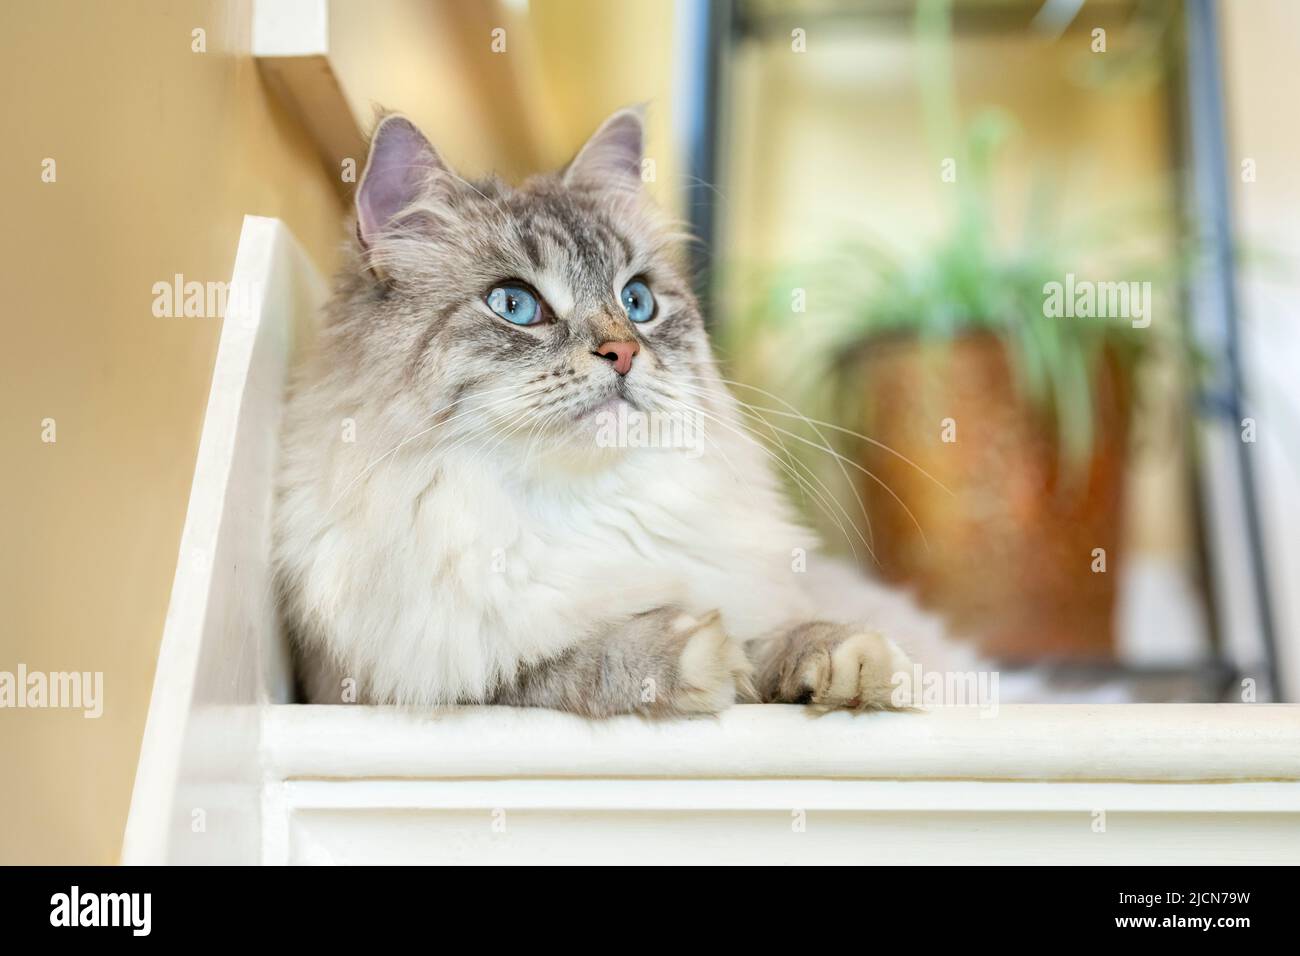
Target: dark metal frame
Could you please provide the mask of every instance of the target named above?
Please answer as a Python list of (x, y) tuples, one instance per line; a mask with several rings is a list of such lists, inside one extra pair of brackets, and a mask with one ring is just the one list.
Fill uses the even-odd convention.
[[(1235, 434), (1243, 419), (1245, 389), (1239, 333), (1239, 318), (1226, 145), (1225, 111), (1219, 51), (1221, 42), (1214, 0), (1186, 0), (1185, 92), (1188, 165), (1188, 202), (1193, 221), (1200, 226), (1203, 243), (1197, 280), (1198, 294), (1189, 301), (1192, 336), (1203, 353), (1215, 359), (1209, 374), (1201, 386), (1200, 411), (1207, 427), (1224, 428)], [(1246, 442), (1236, 441), (1235, 472), (1241, 494), (1238, 506), (1251, 567), (1252, 595), (1271, 694), (1274, 700), (1287, 700), (1278, 665), (1275, 620), (1253, 462)]]
[[(1181, 66), (1185, 84), (1182, 101), (1189, 168), (1187, 204), (1193, 220), (1204, 225), (1207, 244), (1203, 270), (1197, 277), (1205, 294), (1188, 303), (1193, 317), (1189, 327), (1196, 344), (1208, 355), (1220, 357), (1214, 376), (1202, 386), (1199, 411), (1217, 427), (1237, 428), (1242, 418), (1244, 386), (1238, 329), (1238, 312), (1225, 146), (1226, 141), (1218, 30), (1213, 0), (1185, 0), (1186, 45)], [(746, 18), (735, 0), (698, 0), (702, 17), (699, 48), (690, 52), (698, 97), (698, 112), (691, 122), (687, 161), (693, 185), (688, 190), (688, 218), (698, 241), (692, 260), (699, 295), (708, 310), (713, 247), (717, 237), (716, 179), (719, 172), (719, 121), (726, 83), (725, 70), (734, 43), (744, 35), (762, 30), (763, 24)], [(1275, 621), (1253, 463), (1244, 442), (1239, 442), (1234, 465), (1242, 492), (1238, 507), (1250, 558), (1253, 598), (1271, 695), (1275, 700), (1287, 700), (1279, 672)], [(874, 12), (876, 21), (900, 24), (911, 18), (907, 2), (878, 4)], [(860, 21), (863, 9), (833, 6), (818, 13), (822, 20), (850, 17)], [(967, 10), (976, 29), (1006, 28), (1021, 15), (990, 23), (975, 10)], [(1118, 1), (1109, 12), (1123, 13), (1129, 5)], [(1223, 582), (1212, 575), (1213, 588), (1223, 589)], [(1221, 594), (1213, 596), (1221, 606), (1227, 602)]]
[(691, 15), (698, 17), (694, 32), (696, 48), (687, 52), (692, 87), (700, 92), (690, 100), (694, 110), (688, 121), (687, 165), (690, 178), (685, 193), (688, 219), (695, 241), (691, 250), (691, 266), (697, 294), (705, 307), (706, 319), (711, 320), (713, 310), (708, 308), (718, 219), (716, 183), (720, 168), (720, 151), (719, 122), (722, 103), (725, 96), (724, 71), (735, 37), (734, 6), (732, 0), (695, 0)]

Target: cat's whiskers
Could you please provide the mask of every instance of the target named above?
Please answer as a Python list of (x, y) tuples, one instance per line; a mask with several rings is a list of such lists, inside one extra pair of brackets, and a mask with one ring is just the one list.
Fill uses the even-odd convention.
[[(451, 408), (473, 398), (479, 398), (506, 391), (517, 390), (518, 386), (514, 385), (508, 385), (466, 395), (436, 409), (425, 416), (424, 421), (435, 418)], [(405, 438), (387, 452), (370, 462), (364, 470), (369, 470), (410, 441), (414, 440), (441, 424), (439, 421), (434, 424)]]
[(542, 406), (533, 405), (520, 410), (504, 431), (494, 432), (499, 435), (494, 443), (489, 447), (485, 445), (476, 450), (467, 462), (467, 466), (477, 461), (480, 457), (487, 458), (508, 439), (531, 420), (536, 422), (536, 415), (531, 417), (529, 413), (538, 411)]
[[(755, 495), (752, 484), (734, 464), (721, 447), (704, 428), (699, 432), (719, 454), (737, 480), (744, 485), (751, 498)], [(703, 410), (690, 405), (666, 394), (658, 394), (657, 399), (684, 410), (693, 415), (703, 417), (707, 415)]]
[[(737, 423), (744, 431), (738, 431), (735, 426), (705, 411), (682, 403), (683, 407), (689, 408), (695, 413), (714, 421), (751, 444), (770, 457), (789, 475), (805, 498), (810, 494), (816, 505), (836, 527), (844, 537), (853, 557), (857, 559), (857, 551), (844, 523), (835, 515), (833, 509), (838, 507), (870, 553), (871, 546), (851, 520), (845, 510), (827, 489), (824, 493), (815, 488), (798, 472), (775, 456), (762, 440), (753, 429), (741, 423)], [(824, 483), (805, 465), (798, 463), (815, 480), (825, 489)], [(709, 442), (725, 456), (720, 447), (710, 437)]]
[[(777, 430), (751, 405), (728, 392), (727, 397), (731, 399), (743, 413), (756, 420), (771, 432), (773, 439), (790, 462), (801, 466), (812, 475), (812, 470), (791, 453)], [(837, 462), (840, 472), (858, 504), (866, 529), (867, 547), (874, 547), (874, 533), (871, 521), (860, 494), (848, 474), (842, 462)], [(676, 386), (694, 394), (712, 397), (713, 393), (710, 389), (698, 388), (676, 380)], [(814, 429), (825, 445), (830, 445), (822, 434)], [(679, 376), (686, 379), (701, 380), (691, 376)], [(802, 485), (799, 489), (801, 495), (805, 494)]]
[[(833, 492), (809, 466), (791, 453), (780, 436), (781, 431), (756, 412), (745, 402), (728, 393), (728, 397), (736, 404), (739, 410), (761, 423), (772, 433), (773, 437), (791, 463), (803, 469), (824, 491), (836, 504), (849, 522), (862, 538), (861, 530), (849, 515)], [(858, 504), (867, 533), (863, 542), (874, 558), (874, 535), (870, 519), (861, 496), (853, 485), (843, 464), (837, 463)], [(702, 395), (712, 395), (709, 390), (695, 388), (679, 381), (673, 384), (685, 391)], [(800, 494), (804, 494), (804, 485), (799, 485)]]
[[(677, 407), (685, 410), (690, 414), (703, 418), (710, 417), (710, 413), (704, 409), (681, 401), (679, 396), (669, 394), (665, 391), (656, 397)], [(752, 497), (752, 485), (733, 464), (720, 446), (712, 438), (708, 433), (707, 429), (701, 429), (700, 433), (726, 461), (729, 468), (737, 478), (743, 482), (750, 491)], [(803, 485), (798, 485), (801, 495), (805, 494)], [(708, 398), (713, 397), (702, 393), (701, 397)]]
[(433, 445), (417, 469), (417, 474), (423, 470), (423, 462), (436, 451), (445, 456), (476, 439), (487, 441), (496, 439), (491, 446), (481, 445), (462, 465), (468, 467), (495, 451), (502, 443), (532, 420), (534, 430), (544, 422), (548, 425), (562, 417), (570, 404), (560, 395), (549, 399), (545, 397), (556, 391), (562, 393), (572, 384), (566, 380), (558, 383), (547, 381), (544, 385), (525, 394), (525, 398), (536, 398), (540, 400), (514, 412), (517, 417), (511, 418), (511, 409), (491, 416), (485, 428), (468, 432), (461, 436), (450, 446), (441, 449), (438, 442)]
[(800, 419), (811, 428), (821, 426), (856, 438), (889, 453), (913, 468), (950, 496), (955, 496), (954, 492), (946, 486), (936, 477), (911, 459), (885, 443), (861, 433), (834, 423), (812, 418), (802, 413), (792, 404), (777, 394), (749, 384), (721, 377), (695, 376), (684, 375), (683, 378), (704, 382), (720, 382), (725, 385), (746, 388), (779, 402), (790, 411), (786, 412), (761, 406), (748, 405), (752, 409)]
[(541, 437), (555, 441), (555, 436), (548, 434), (547, 430), (552, 422), (558, 418), (561, 413), (558, 409), (538, 415), (526, 438), (527, 445), (521, 470), (524, 474), (528, 473), (535, 442), (540, 430)]
[[(507, 396), (486, 403), (471, 409), (463, 410), (450, 418), (438, 421), (404, 438), (386, 452), (368, 463), (342, 490), (335, 498), (326, 513), (330, 514), (355, 485), (384, 461), (391, 458), (405, 446), (438, 428), (443, 427), (467, 415), (511, 400), (514, 396)], [(516, 384), (491, 389), (460, 398), (434, 411), (429, 417), (436, 417), (453, 407), (472, 398), (477, 398), (509, 391), (518, 392), (519, 388)]]
[[(874, 547), (874, 529), (857, 483), (851, 480), (843, 462), (836, 460), (837, 467), (846, 485), (853, 495), (865, 523), (868, 537)], [(832, 447), (831, 443), (816, 424), (803, 415), (792, 405), (779, 396), (771, 395), (775, 400), (781, 402), (805, 422), (826, 448)], [(749, 413), (762, 420), (767, 427), (772, 430), (774, 435), (778, 433), (762, 414), (759, 408), (728, 391), (728, 395)], [(722, 379), (724, 386), (731, 380)], [(783, 448), (785, 443), (778, 438)]]
[[(533, 436), (540, 428), (543, 433), (554, 423), (563, 419), (575, 406), (571, 397), (565, 397), (561, 394), (554, 399), (537, 403), (523, 411), (540, 413), (532, 416), (533, 422), (527, 437), (528, 454), (531, 454)], [(527, 417), (522, 417), (521, 421), (500, 437), (485, 453), (490, 454), (528, 422)], [(561, 393), (573, 382), (562, 382), (560, 386)], [(586, 385), (586, 381), (577, 381), (576, 385)], [(543, 394), (549, 393), (550, 389), (546, 389)], [(528, 463), (527, 458), (524, 463), (526, 468)]]
[(693, 186), (702, 186), (706, 188), (725, 203), (723, 204), (729, 204), (729, 197), (725, 194), (712, 183), (699, 177), (687, 174), (681, 174), (677, 178), (683, 183)]
[[(423, 495), (438, 474), (436, 469), (430, 472), (426, 464), (436, 455), (444, 461), (450, 460), (456, 450), (465, 446), (476, 438), (490, 439), (499, 433), (500, 429), (509, 422), (516, 421), (535, 405), (522, 410), (508, 408), (488, 414), (486, 422), (483, 426), (455, 436), (451, 445), (442, 448), (442, 442), (454, 436), (440, 436), (425, 452), (411, 473), (411, 481), (426, 481), (425, 487), (414, 493), (416, 497)], [(475, 460), (483, 448), (478, 448), (466, 461), (458, 463), (457, 468), (467, 469)], [(403, 498), (411, 496), (409, 484)], [(497, 408), (505, 403), (498, 402)]]
[[(775, 426), (771, 426), (776, 430), (802, 443), (831, 455), (833, 459), (856, 469), (861, 472), (882, 488), (903, 510), (908, 516), (921, 538), (924, 547), (929, 550), (928, 540), (923, 529), (915, 515), (898, 494), (881, 478), (857, 462), (837, 452), (826, 443), (820, 444), (789, 430)], [(929, 477), (941, 488), (951, 494), (944, 486), (917, 465), (899, 453), (887, 448), (883, 443), (876, 442), (863, 436), (858, 436), (891, 452), (910, 464)], [(798, 415), (811, 427), (815, 427), (813, 421), (804, 416)], [(727, 384), (739, 384), (726, 379), (718, 379)], [(839, 427), (826, 423), (820, 423), (832, 428)], [(736, 398), (737, 404), (747, 404)], [(778, 400), (784, 401), (777, 396), (772, 396)]]
[[(455, 438), (452, 448), (467, 440), (474, 434), (473, 430), (466, 432), (451, 432), (440, 434), (430, 443), (409, 473), (403, 488), (402, 499), (423, 495), (437, 477), (437, 470), (430, 470), (428, 465), (432, 457), (440, 451), (444, 455), (452, 449), (441, 448), (445, 441)], [(511, 414), (506, 404), (513, 400), (513, 396), (507, 396), (466, 411), (466, 414), (481, 412), (486, 412), (489, 430), (494, 422)], [(420, 482), (425, 484), (417, 491), (411, 491), (411, 485)]]
[[(529, 412), (537, 408), (536, 404), (528, 405), (521, 409), (505, 407), (510, 398), (493, 403), (492, 408), (497, 409), (488, 414), (487, 420), (481, 428), (470, 429), (456, 436), (454, 443), (443, 448), (441, 442), (454, 436), (441, 436), (428, 449), (415, 470), (417, 475), (423, 473), (426, 462), (435, 454), (448, 459), (453, 452), (479, 438), (491, 438), (498, 434), (500, 429), (508, 422), (517, 421)], [(467, 462), (472, 462), (482, 449), (480, 447)], [(536, 392), (525, 397), (534, 398), (541, 392)]]
[[(423, 417), (422, 421), (434, 420), (432, 424), (407, 438), (414, 440), (437, 428), (446, 426), (461, 417), (463, 413), (472, 413), (492, 403), (488, 403), (477, 408), (463, 409), (455, 415), (436, 420), (458, 405), (468, 401), (506, 393), (515, 393), (534, 384), (536, 380), (525, 383), (521, 386), (516, 384), (504, 385), (482, 390), (469, 391), (461, 397), (431, 412)], [(384, 434), (391, 434), (396, 421), (390, 420)], [(397, 447), (390, 450), (389, 454), (399, 450), (403, 443), (399, 443)], [(367, 467), (373, 467), (381, 459), (377, 460)]]
[(801, 489), (812, 493), (822, 511), (833, 522), (844, 537), (855, 558), (857, 553), (844, 523), (839, 520), (828, 505), (838, 507), (875, 561), (874, 550), (842, 505), (836, 500), (828, 487), (804, 464), (804, 469), (825, 491), (816, 490), (794, 469), (781, 460), (766, 444), (761, 435), (742, 423), (731, 423), (698, 407), (670, 398), (677, 405), (714, 422), (751, 444), (769, 457), (793, 479)]

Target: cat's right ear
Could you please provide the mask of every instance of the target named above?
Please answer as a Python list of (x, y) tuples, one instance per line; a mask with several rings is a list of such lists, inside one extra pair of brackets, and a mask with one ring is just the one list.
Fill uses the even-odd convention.
[(377, 236), (432, 187), (439, 177), (450, 172), (434, 148), (414, 124), (401, 115), (391, 114), (382, 119), (373, 133), (368, 160), (356, 192), (357, 234), (362, 246), (367, 249), (372, 247)]

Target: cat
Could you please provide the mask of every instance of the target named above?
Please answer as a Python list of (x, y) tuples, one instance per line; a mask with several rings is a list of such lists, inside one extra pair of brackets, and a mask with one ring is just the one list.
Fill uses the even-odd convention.
[[(513, 187), (493, 178), (472, 183), (457, 177), (415, 125), (397, 113), (380, 116), (356, 195), (355, 226), (319, 340), (293, 378), (285, 412), (273, 531), (274, 566), (284, 622), (295, 640), (308, 699), (425, 706), (476, 702), (554, 708), (590, 716), (715, 714), (737, 701), (807, 703), (824, 708), (892, 708), (910, 703), (897, 693), (917, 654), (929, 665), (956, 653), (939, 622), (904, 596), (822, 556), (813, 534), (798, 521), (760, 445), (740, 426), (738, 408), (719, 375), (679, 253), (683, 237), (651, 202), (641, 180), (643, 123), (639, 109), (612, 115), (564, 168)], [(678, 417), (696, 423), (703, 438), (692, 448), (594, 440), (598, 429), (630, 415)]]

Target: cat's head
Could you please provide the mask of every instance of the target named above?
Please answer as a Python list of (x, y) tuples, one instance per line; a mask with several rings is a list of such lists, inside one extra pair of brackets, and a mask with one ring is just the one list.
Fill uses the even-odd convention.
[(335, 357), (358, 390), (390, 403), (386, 417), (403, 416), (398, 426), (409, 431), (430, 425), (436, 437), (501, 438), (501, 446), (545, 435), (552, 445), (591, 446), (601, 422), (629, 413), (682, 414), (685, 408), (705, 406), (712, 360), (701, 317), (679, 254), (680, 237), (646, 197), (642, 181), (643, 122), (638, 110), (624, 110), (610, 117), (562, 170), (512, 186), (495, 179), (468, 182), (455, 174), (417, 128), (406, 118), (389, 114), (378, 123), (356, 197), (356, 245), (334, 313), (340, 347)]

